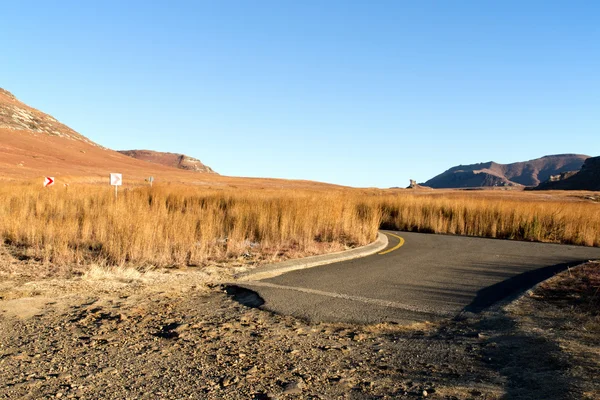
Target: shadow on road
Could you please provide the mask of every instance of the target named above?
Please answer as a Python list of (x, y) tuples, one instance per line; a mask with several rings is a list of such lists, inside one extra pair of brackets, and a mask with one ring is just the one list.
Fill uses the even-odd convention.
[[(532, 287), (538, 283), (543, 281), (571, 267), (581, 264), (581, 260), (576, 262), (563, 263), (525, 272), (485, 288), (478, 291), (473, 301), (464, 308), (464, 311), (478, 313), (495, 303), (512, 295), (517, 294)], [(478, 272), (481, 274), (486, 272)]]

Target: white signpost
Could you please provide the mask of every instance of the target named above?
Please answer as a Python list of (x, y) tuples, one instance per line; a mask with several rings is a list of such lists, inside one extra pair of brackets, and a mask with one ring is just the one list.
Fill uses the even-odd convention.
[(44, 187), (54, 186), (55, 181), (54, 177), (45, 177), (44, 182)]
[(118, 173), (111, 173), (110, 176), (110, 184), (115, 187), (115, 199), (117, 199), (118, 193), (118, 186), (122, 186), (122, 174)]
[(152, 177), (151, 175), (148, 179), (149, 184), (150, 182), (150, 187), (152, 187), (154, 179), (153, 175)]

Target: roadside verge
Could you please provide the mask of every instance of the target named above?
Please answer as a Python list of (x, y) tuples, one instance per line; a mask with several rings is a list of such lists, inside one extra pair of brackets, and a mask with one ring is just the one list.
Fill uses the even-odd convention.
[(378, 231), (378, 237), (376, 241), (368, 245), (345, 251), (322, 255), (308, 257), (300, 259), (295, 259), (273, 264), (266, 265), (244, 273), (240, 274), (235, 277), (237, 281), (261, 280), (278, 276), (291, 271), (310, 268), (323, 265), (364, 257), (379, 252), (388, 246), (388, 239), (386, 235)]

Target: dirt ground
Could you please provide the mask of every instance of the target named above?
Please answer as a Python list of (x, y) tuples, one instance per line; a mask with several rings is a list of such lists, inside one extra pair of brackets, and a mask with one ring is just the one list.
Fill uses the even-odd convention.
[[(466, 314), (439, 324), (357, 326), (333, 324), (310, 324), (290, 317), (277, 315), (239, 304), (236, 294), (222, 285), (235, 272), (224, 269), (155, 271), (141, 273), (133, 270), (92, 268), (84, 274), (54, 275), (51, 267), (13, 258), (4, 250), (0, 272), (0, 398), (22, 399), (67, 398), (90, 399), (408, 399), (600, 399), (600, 333), (600, 318), (580, 300), (591, 296), (577, 292), (568, 300), (556, 282), (585, 283), (585, 275), (574, 278), (570, 270), (554, 278), (555, 285), (543, 285), (515, 301), (480, 314)], [(42, 278), (26, 273), (34, 268), (48, 272)], [(600, 270), (600, 264), (590, 264), (586, 268)]]

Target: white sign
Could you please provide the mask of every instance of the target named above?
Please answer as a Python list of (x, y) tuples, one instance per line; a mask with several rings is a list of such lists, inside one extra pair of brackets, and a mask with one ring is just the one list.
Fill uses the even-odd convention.
[(48, 187), (54, 185), (54, 181), (55, 181), (54, 177), (45, 177), (44, 182), (44, 187)]
[(121, 186), (122, 184), (122, 174), (118, 173), (111, 173), (110, 176), (110, 184), (114, 186)]

